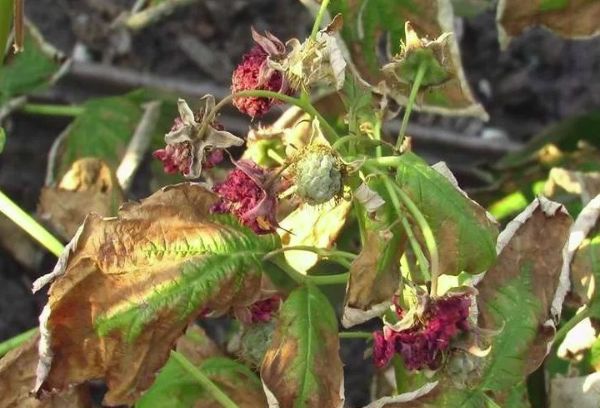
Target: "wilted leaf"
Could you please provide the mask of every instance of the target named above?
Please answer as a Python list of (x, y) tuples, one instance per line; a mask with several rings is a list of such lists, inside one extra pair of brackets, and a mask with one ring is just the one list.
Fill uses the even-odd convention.
[(569, 263), (571, 275), (572, 287), (572, 291), (576, 296), (578, 301), (582, 304), (589, 303), (589, 307), (600, 305), (600, 290), (598, 290), (598, 285), (600, 281), (600, 230), (598, 224), (598, 220), (600, 216), (600, 194), (588, 203), (578, 216), (571, 230), (568, 249), (568, 258), (564, 261)]
[(344, 400), (344, 386), (342, 364), (339, 354), (339, 345), (336, 316), (328, 300), (315, 286), (300, 287), (292, 292), (282, 306), (277, 323), (276, 332), (265, 357), (261, 369), (261, 377), (270, 408), (299, 408), (303, 407), (342, 408)]
[(342, 323), (344, 327), (348, 328), (382, 314), (390, 307), (393, 296), (399, 287), (400, 279), (400, 261), (406, 241), (406, 236), (399, 223), (395, 222), (399, 218), (384, 186), (375, 178), (370, 184), (376, 193), (383, 197), (386, 205), (380, 208), (374, 218), (365, 217), (366, 229), (366, 238), (361, 252), (351, 265), (350, 276), (347, 286)]
[(600, 400), (600, 373), (594, 373), (585, 377), (563, 378), (555, 378), (551, 380), (550, 389), (550, 406), (553, 408), (597, 408)]
[[(281, 227), (278, 231), (283, 247), (303, 245), (330, 249), (346, 222), (351, 206), (351, 201), (332, 201), (316, 206), (303, 203), (279, 223)], [(304, 274), (318, 262), (318, 255), (314, 253), (305, 251), (290, 250), (285, 252), (285, 258), (291, 267)]]
[[(395, 55), (399, 51), (401, 42), (405, 39), (405, 22), (410, 21), (419, 36), (434, 40), (442, 35), (453, 31), (453, 10), (449, 0), (430, 0), (415, 2), (391, 0), (339, 0), (330, 2), (329, 9), (332, 14), (341, 13), (344, 19), (344, 25), (341, 32), (342, 37), (346, 44), (354, 68), (364, 80), (375, 86), (385, 79), (379, 63), (385, 56), (379, 55), (382, 39), (387, 40), (387, 46)], [(487, 114), (481, 105), (475, 102), (463, 71), (458, 45), (455, 37), (451, 35), (445, 48), (444, 63), (450, 75), (447, 80), (420, 93), (414, 109), (450, 115), (469, 115), (487, 119)], [(397, 86), (392, 83), (386, 83), (391, 96), (400, 104), (406, 104), (411, 86)]]
[[(198, 325), (191, 325), (188, 329), (185, 336), (178, 340), (176, 349), (201, 370), (206, 375), (241, 408), (266, 407), (266, 402), (259, 378), (248, 368), (242, 364), (222, 356), (221, 351)], [(136, 403), (136, 408), (170, 407), (175, 408), (219, 408), (220, 404), (214, 400), (208, 392), (199, 385), (197, 381), (184, 370), (177, 361), (171, 358), (161, 370), (152, 386)]]
[(366, 406), (365, 408), (386, 408), (403, 407), (410, 406), (406, 403), (411, 403), (428, 394), (439, 384), (436, 380), (435, 382), (431, 382), (418, 389), (417, 390), (393, 396), (384, 397), (373, 402)]
[(482, 378), (481, 386), (485, 389), (501, 391), (522, 381), (524, 377), (539, 367), (549, 350), (548, 345), (554, 337), (556, 322), (559, 318), (565, 294), (568, 287), (568, 270), (563, 269), (563, 250), (568, 239), (572, 220), (562, 205), (540, 197), (532, 203), (517, 217), (509, 223), (498, 239), (498, 260), (477, 286), (478, 291), (479, 325), (484, 328), (502, 330), (492, 340), (492, 348)]
[(583, 172), (556, 167), (551, 169), (544, 187), (544, 196), (553, 197), (563, 191), (567, 193), (579, 196), (583, 204), (587, 204), (590, 200), (600, 193), (600, 172)]
[(411, 198), (426, 218), (435, 238), (440, 256), (440, 274), (456, 275), (463, 271), (472, 274), (482, 273), (492, 265), (496, 257), (495, 245), (498, 232), (497, 224), (490, 218), (485, 210), (469, 198), (450, 181), (420, 158), (411, 152), (402, 154), (398, 169), (397, 180), (399, 185)]
[(154, 381), (154, 372), (166, 362), (170, 348), (190, 321), (201, 312), (224, 313), (232, 307), (248, 305), (254, 301), (260, 287), (263, 256), (280, 245), (276, 235), (257, 236), (250, 230), (241, 226), (230, 217), (211, 217), (208, 210), (216, 200), (214, 195), (197, 184), (185, 183), (165, 188), (139, 203), (130, 203), (123, 205), (118, 217), (105, 219), (93, 214), (89, 216), (61, 257), (54, 271), (35, 282), (34, 290), (54, 279), (49, 291), (49, 300), (40, 318), (42, 335), (37, 389), (65, 388), (69, 385), (95, 378), (105, 379), (109, 389), (105, 397), (105, 404), (130, 404)]
[(113, 171), (101, 160), (92, 158), (85, 158), (74, 162), (70, 170), (65, 174), (57, 187), (44, 187), (41, 192), (38, 212), (41, 217), (49, 221), (53, 227), (63, 238), (68, 239), (72, 238), (88, 213), (92, 212), (102, 216), (114, 216), (123, 200), (123, 194)]
[[(57, 79), (61, 72), (61, 65), (64, 60), (64, 56), (60, 52), (44, 41), (41, 35), (33, 25), (27, 23), (24, 48), (23, 52), (16, 54), (9, 58), (4, 65), (0, 65), (0, 107), (13, 97), (44, 89)], [(4, 50), (4, 46), (1, 44), (0, 49)]]
[(36, 368), (38, 361), (38, 347), (39, 335), (36, 334), (22, 345), (6, 354), (0, 361), (0, 408), (89, 408), (93, 406), (89, 393), (85, 385), (71, 388), (60, 393), (53, 392), (42, 395), (39, 400), (30, 394), (36, 380)]
[(600, 2), (585, 0), (532, 0), (523, 2), (518, 0), (501, 0), (498, 4), (497, 19), (499, 40), (502, 49), (506, 49), (511, 39), (521, 34), (529, 28), (536, 26), (543, 26), (564, 37), (580, 39), (589, 38), (600, 34)]

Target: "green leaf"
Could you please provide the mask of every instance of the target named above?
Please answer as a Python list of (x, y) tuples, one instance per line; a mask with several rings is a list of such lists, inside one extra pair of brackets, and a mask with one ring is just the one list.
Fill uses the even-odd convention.
[[(170, 407), (175, 408), (197, 408), (203, 406), (211, 406), (216, 403), (207, 391), (200, 386), (197, 381), (172, 358), (170, 358), (159, 374), (154, 384), (135, 404), (136, 408)], [(241, 408), (254, 408), (265, 404), (261, 383), (256, 374), (243, 364), (226, 357), (210, 357), (199, 364), (198, 368), (208, 377)]]
[(343, 403), (343, 373), (341, 360), (339, 356), (338, 324), (334, 311), (326, 297), (315, 286), (306, 286), (294, 290), (282, 305), (280, 312), (274, 337), (263, 361), (261, 369), (261, 376), (269, 404), (283, 408), (338, 407)]
[(109, 389), (104, 401), (108, 405), (132, 404), (141, 391), (152, 383), (155, 371), (164, 364), (172, 345), (192, 319), (210, 312), (219, 315), (254, 302), (260, 294), (263, 256), (281, 246), (277, 234), (258, 235), (229, 216), (212, 217), (210, 210), (216, 200), (215, 195), (197, 184), (183, 183), (164, 188), (141, 202), (123, 205), (118, 217), (102, 218), (93, 214), (89, 216), (52, 273), (36, 282), (36, 288), (53, 279), (42, 325), (47, 328), (44, 339), (54, 357), (45, 360), (51, 368), (47, 377), (39, 378), (44, 387), (62, 389), (74, 383), (94, 378), (105, 378)]
[(139, 103), (126, 96), (117, 96), (90, 100), (83, 105), (85, 111), (77, 117), (66, 131), (55, 173), (59, 178), (66, 173), (73, 163), (79, 159), (86, 157), (92, 157), (101, 159), (113, 169), (117, 168), (137, 125), (142, 115), (143, 111)]
[(471, 274), (481, 273), (489, 268), (494, 262), (496, 258), (496, 241), (498, 230), (496, 223), (488, 218), (486, 211), (476, 203), (468, 198), (445, 177), (432, 168), (414, 153), (408, 152), (401, 156), (398, 167), (397, 178), (398, 184), (410, 197), (425, 217), (434, 235), (440, 258), (440, 274), (456, 275), (464, 271)]
[(10, 99), (14, 97), (45, 89), (51, 82), (60, 69), (62, 57), (59, 52), (52, 48), (50, 45), (46, 44), (37, 30), (30, 25), (28, 25), (26, 30), (24, 51), (15, 55), (7, 60), (5, 65), (0, 67), (0, 106), (4, 104)]

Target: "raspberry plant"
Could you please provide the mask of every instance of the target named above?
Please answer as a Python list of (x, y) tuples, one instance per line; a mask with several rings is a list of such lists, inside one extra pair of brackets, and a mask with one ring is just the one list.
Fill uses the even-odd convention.
[[(539, 196), (502, 229), (494, 217), (466, 194), (443, 162), (431, 166), (415, 153), (406, 129), (413, 110), (487, 118), (466, 84), (452, 28), (451, 4), (446, 1), (420, 1), (417, 10), (391, 0), (357, 2), (322, 0), (310, 35), (304, 39), (280, 39), (271, 33), (250, 31), (255, 43), (232, 74), (231, 94), (217, 102), (211, 94), (204, 97), (196, 111), (182, 98), (162, 147), (153, 152), (165, 173), (177, 173), (191, 181), (165, 186), (141, 202), (123, 204), (114, 218), (90, 213), (63, 252), (51, 236), (39, 239), (61, 256), (53, 271), (34, 282), (34, 292), (49, 284), (48, 301), (40, 317), (39, 332), (0, 361), (0, 376), (10, 384), (22, 384), (10, 376), (11, 367), (36, 366), (33, 395), (52, 404), (58, 396), (76, 407), (89, 405), (87, 382), (102, 379), (108, 388), (102, 403), (113, 406), (320, 407), (344, 407), (344, 375), (339, 343), (355, 337), (367, 342), (367, 363), (376, 367), (372, 407), (528, 407), (526, 377), (544, 364), (555, 343), (580, 321), (598, 314), (596, 290), (587, 288), (587, 306), (557, 330), (575, 264), (580, 276), (597, 277), (596, 252), (599, 197), (591, 198), (574, 223), (564, 205)], [(298, 113), (287, 122), (254, 128), (252, 137), (231, 134), (218, 113), (230, 104), (254, 120), (287, 103)], [(58, 166), (63, 188), (87, 167), (106, 169), (81, 155), (99, 156), (111, 166), (116, 159), (114, 151), (103, 152), (81, 143), (73, 135)], [(119, 119), (111, 125), (126, 128), (146, 95), (137, 92), (99, 107), (90, 102), (85, 112), (106, 109)], [(234, 324), (226, 350), (216, 345), (195, 322), (226, 315)], [(382, 31), (387, 31), (393, 53), (382, 66), (375, 48)], [(395, 140), (384, 133), (385, 123), (398, 114), (397, 104), (403, 107), (401, 125)], [(7, 197), (0, 198), (27, 229), (40, 227), (10, 206)], [(344, 301), (339, 303), (327, 288), (345, 285)], [(96, 184), (111, 185), (109, 170), (99, 170)], [(17, 404), (30, 397), (22, 387), (9, 396)], [(106, 198), (112, 205), (121, 193), (117, 186)], [(7, 99), (21, 92), (17, 85), (0, 96)], [(336, 112), (325, 108), (327, 98), (335, 99)], [(229, 149), (246, 146), (240, 159)], [(84, 189), (96, 200), (98, 185)], [(58, 69), (48, 61), (46, 76)]]

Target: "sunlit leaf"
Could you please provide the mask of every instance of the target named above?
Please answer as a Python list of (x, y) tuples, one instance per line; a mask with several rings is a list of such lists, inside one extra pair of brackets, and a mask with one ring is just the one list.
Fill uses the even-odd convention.
[(165, 188), (139, 203), (124, 204), (117, 218), (105, 218), (91, 214), (61, 257), (54, 271), (36, 282), (34, 287), (38, 288), (51, 280), (49, 300), (41, 316), (42, 341), (37, 389), (59, 389), (94, 378), (104, 378), (109, 389), (105, 397), (106, 405), (130, 404), (154, 381), (154, 373), (166, 362), (170, 349), (190, 320), (202, 312), (223, 313), (233, 307), (251, 304), (259, 293), (263, 255), (279, 247), (279, 238), (274, 234), (258, 236), (229, 217), (215, 218), (208, 213), (217, 198), (198, 184), (185, 183)]
[[(410, 21), (419, 36), (428, 38), (433, 41), (444, 33), (453, 32), (453, 10), (449, 0), (430, 0), (417, 2), (410, 0), (333, 0), (328, 7), (332, 15), (339, 13), (343, 16), (344, 22), (341, 34), (351, 58), (352, 65), (365, 81), (377, 87), (384, 78), (381, 68), (381, 61), (390, 59), (388, 55), (380, 55), (380, 50), (389, 49), (394, 54), (399, 53), (401, 41), (405, 40), (405, 22)], [(452, 115), (468, 115), (487, 118), (487, 114), (481, 105), (475, 102), (463, 71), (458, 45), (455, 37), (451, 36), (448, 41), (444, 63), (450, 75), (448, 79), (441, 84), (429, 87), (418, 96), (414, 109)], [(390, 95), (400, 104), (406, 104), (410, 86), (396, 87)]]
[(0, 359), (0, 408), (91, 408), (93, 404), (87, 386), (83, 385), (71, 388), (62, 392), (47, 392), (38, 399), (31, 395), (31, 391), (35, 384), (36, 374), (36, 367), (38, 363), (38, 347), (39, 335), (36, 335)]
[(415, 154), (408, 152), (401, 156), (397, 178), (398, 184), (411, 198), (425, 217), (434, 235), (440, 256), (440, 274), (456, 275), (463, 271), (468, 273), (475, 274), (485, 271), (492, 265), (496, 257), (495, 245), (498, 232), (497, 224), (488, 215), (486, 211), (456, 188), (450, 180), (431, 167)]
[(600, 34), (600, 2), (585, 0), (539, 0), (531, 1), (503, 0), (498, 2), (497, 20), (499, 40), (502, 48), (506, 48), (512, 38), (520, 35), (529, 28), (536, 26), (543, 26), (564, 37), (580, 39), (589, 38)]
[[(283, 247), (300, 245), (311, 246), (318, 248), (330, 249), (344, 226), (351, 208), (351, 203), (347, 201), (336, 202), (332, 200), (326, 203), (316, 206), (303, 203), (279, 223), (281, 227), (278, 231)], [(290, 266), (304, 274), (318, 262), (318, 256), (312, 252), (290, 250), (285, 252), (285, 257)]]
[(261, 369), (261, 377), (270, 408), (307, 408), (311, 407), (334, 408), (342, 408), (344, 400), (344, 392), (342, 363), (339, 354), (338, 323), (334, 312), (328, 300), (315, 286), (300, 287), (292, 292), (283, 304), (280, 312), (274, 337), (263, 361)]

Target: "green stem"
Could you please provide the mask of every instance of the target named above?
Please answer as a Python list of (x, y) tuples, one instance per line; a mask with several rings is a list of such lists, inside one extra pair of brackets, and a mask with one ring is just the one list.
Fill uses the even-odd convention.
[(583, 320), (591, 316), (590, 308), (586, 308), (580, 312), (575, 315), (563, 325), (560, 328), (557, 332), (554, 338), (553, 344), (558, 345), (564, 338), (570, 330)]
[(344, 339), (364, 339), (371, 340), (373, 336), (371, 332), (359, 331), (349, 331), (347, 332), (339, 332), (339, 338)]
[(418, 241), (415, 236), (411, 226), (406, 217), (402, 217), (401, 221), (406, 233), (410, 243), (412, 249), (419, 263), (419, 267), (424, 278), (429, 279), (431, 278), (428, 268), (428, 262)]
[(340, 147), (348, 143), (355, 141), (359, 143), (363, 143), (372, 145), (377, 146), (380, 152), (382, 145), (389, 146), (393, 151), (394, 146), (384, 141), (376, 139), (370, 139), (363, 136), (355, 135), (347, 135), (339, 138), (332, 146), (333, 150), (339, 151)]
[(38, 332), (38, 328), (36, 327), (29, 330), (11, 338), (4, 341), (0, 343), (0, 357), (4, 356), (7, 353), (13, 349), (19, 346), (28, 340)]
[(432, 231), (425, 217), (412, 200), (401, 188), (394, 183), (391, 183), (398, 193), (399, 197), (419, 227), (423, 236), (430, 257), (431, 279), (431, 296), (437, 296), (437, 286), (440, 273), (439, 256), (436, 242)]
[(290, 266), (281, 255), (281, 252), (270, 257), (268, 260), (280, 268), (293, 280), (299, 285), (311, 283), (315, 285), (327, 285), (346, 284), (349, 277), (349, 273), (345, 273), (330, 275), (313, 276), (309, 275), (305, 275), (299, 272)]
[(232, 98), (239, 97), (259, 97), (279, 100), (292, 105), (297, 106), (313, 117), (316, 117), (324, 129), (325, 136), (330, 144), (332, 144), (340, 138), (336, 131), (325, 119), (308, 100), (304, 100), (276, 92), (263, 90), (249, 90), (247, 91), (242, 91), (225, 98), (215, 106), (215, 110), (212, 112), (216, 112), (221, 108), (224, 103), (228, 103)]
[(344, 251), (335, 250), (331, 250), (323, 248), (318, 248), (313, 246), (303, 245), (299, 245), (295, 246), (286, 246), (270, 252), (264, 256), (263, 260), (267, 260), (272, 257), (280, 253), (293, 250), (301, 251), (305, 251), (312, 252), (320, 256), (329, 258), (336, 257), (348, 258), (354, 260), (357, 256), (356, 254)]
[(8, 39), (12, 28), (13, 8), (13, 0), (0, 0), (0, 67), (2, 64), (4, 59), (5, 53), (8, 48)]
[(41, 104), (27, 103), (21, 108), (21, 112), (36, 115), (63, 116), (70, 116), (74, 117), (78, 116), (84, 112), (85, 108), (81, 106), (75, 105), (63, 105)]
[(311, 42), (316, 40), (316, 36), (319, 30), (324, 16), (327, 10), (327, 5), (328, 7), (329, 0), (322, 0), (320, 7), (320, 8), (317, 14), (311, 31), (310, 38)]
[(16, 224), (36, 240), (49, 251), (58, 257), (63, 252), (64, 248), (63, 244), (34, 219), (24, 211), (6, 195), (0, 191), (0, 212), (2, 213)]
[(412, 85), (411, 90), (403, 118), (397, 141), (396, 146), (396, 150), (400, 150), (406, 131), (408, 124), (409, 119), (422, 81), (427, 70), (427, 64), (423, 61), (419, 66), (415, 79)]
[(176, 351), (171, 351), (171, 355), (181, 366), (185, 370), (221, 405), (226, 408), (239, 408), (237, 404), (233, 401), (209, 378), (200, 370), (195, 366), (182, 354)]

